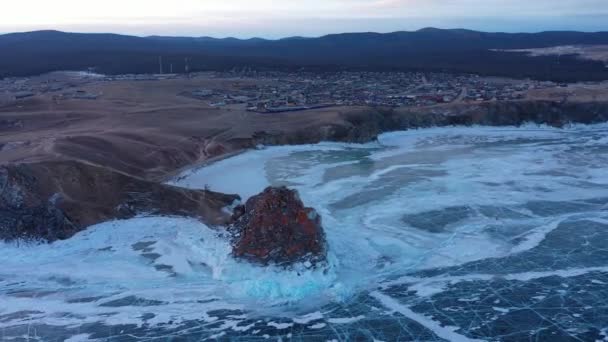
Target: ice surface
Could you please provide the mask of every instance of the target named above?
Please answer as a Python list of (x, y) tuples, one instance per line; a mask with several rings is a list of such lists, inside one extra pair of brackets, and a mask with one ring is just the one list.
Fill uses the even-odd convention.
[(48, 339), (103, 340), (110, 337), (126, 341), (176, 336), (192, 339), (272, 338), (312, 340), (548, 340), (601, 340), (606, 338), (608, 283), (608, 150), (608, 125), (557, 128), (533, 126), (496, 128), (439, 128), (384, 134), (377, 143), (358, 145), (328, 143), (302, 146), (269, 147), (235, 156), (207, 167), (186, 172), (173, 184), (240, 194), (245, 199), (269, 185), (288, 185), (298, 189), (304, 202), (320, 211), (329, 244), (329, 263), (313, 271), (300, 264), (290, 270), (254, 266), (231, 259), (228, 236), (189, 218), (145, 217), (101, 224), (67, 241), (46, 245), (0, 244), (0, 336), (10, 338), (37, 335)]

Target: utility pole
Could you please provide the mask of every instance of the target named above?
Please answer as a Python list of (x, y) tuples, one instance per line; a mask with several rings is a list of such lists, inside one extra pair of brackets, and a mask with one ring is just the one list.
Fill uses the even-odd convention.
[(171, 62), (170, 67), (170, 74), (173, 74), (173, 65)]

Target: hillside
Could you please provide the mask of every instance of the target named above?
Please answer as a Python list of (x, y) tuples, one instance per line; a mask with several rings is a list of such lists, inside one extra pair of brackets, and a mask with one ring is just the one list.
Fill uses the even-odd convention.
[(151, 73), (159, 71), (159, 56), (163, 57), (166, 72), (173, 63), (174, 71), (181, 72), (185, 70), (185, 59), (189, 58), (191, 71), (224, 70), (236, 67), (251, 67), (259, 69), (283, 69), (304, 68), (320, 70), (352, 69), (373, 70), (411, 70), (461, 72), (518, 77), (528, 77), (558, 81), (608, 80), (608, 70), (602, 62), (577, 59), (576, 56), (531, 56), (521, 52), (492, 51), (496, 49), (525, 49), (569, 45), (593, 45), (608, 44), (608, 32), (589, 33), (575, 32), (510, 33), (487, 33), (460, 29), (446, 30), (428, 28), (413, 32), (336, 34), (315, 38), (296, 37), (278, 40), (268, 40), (257, 38), (242, 40), (234, 38), (217, 39), (208, 37), (139, 37), (111, 34), (87, 34), (44, 31), (0, 35), (0, 77), (33, 75), (55, 70), (80, 70), (90, 68), (98, 72), (110, 74), (129, 73)]

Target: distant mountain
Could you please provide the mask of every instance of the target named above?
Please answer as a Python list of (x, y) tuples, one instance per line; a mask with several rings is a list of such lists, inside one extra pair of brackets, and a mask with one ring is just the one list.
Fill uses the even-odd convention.
[(159, 56), (163, 57), (166, 71), (170, 63), (174, 65), (174, 70), (183, 71), (186, 57), (190, 60), (191, 70), (221, 70), (246, 66), (261, 69), (285, 69), (304, 68), (320, 70), (410, 70), (464, 72), (558, 80), (591, 80), (608, 79), (608, 69), (600, 62), (585, 61), (570, 57), (532, 57), (521, 53), (494, 51), (504, 49), (519, 49), (581, 44), (608, 44), (608, 32), (587, 33), (571, 31), (531, 33), (490, 33), (459, 29), (446, 30), (433, 28), (427, 28), (412, 32), (396, 32), (383, 34), (370, 32), (335, 34), (314, 38), (293, 37), (277, 40), (198, 37), (165, 37), (161, 36), (137, 37), (113, 34), (85, 34), (54, 31), (41, 31), (0, 35), (0, 76), (29, 75), (55, 70), (92, 68), (101, 73), (150, 73), (159, 71)]

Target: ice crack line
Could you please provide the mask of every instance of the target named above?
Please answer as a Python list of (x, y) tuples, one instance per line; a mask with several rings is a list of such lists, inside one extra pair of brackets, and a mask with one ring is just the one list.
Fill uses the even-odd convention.
[(379, 301), (382, 305), (391, 310), (399, 313), (423, 326), (431, 331), (437, 336), (450, 341), (457, 342), (482, 341), (484, 340), (472, 339), (458, 333), (454, 332), (460, 328), (457, 327), (443, 326), (439, 323), (421, 314), (419, 314), (413, 311), (408, 307), (398, 302), (398, 301), (391, 297), (378, 291), (375, 291), (369, 294)]

